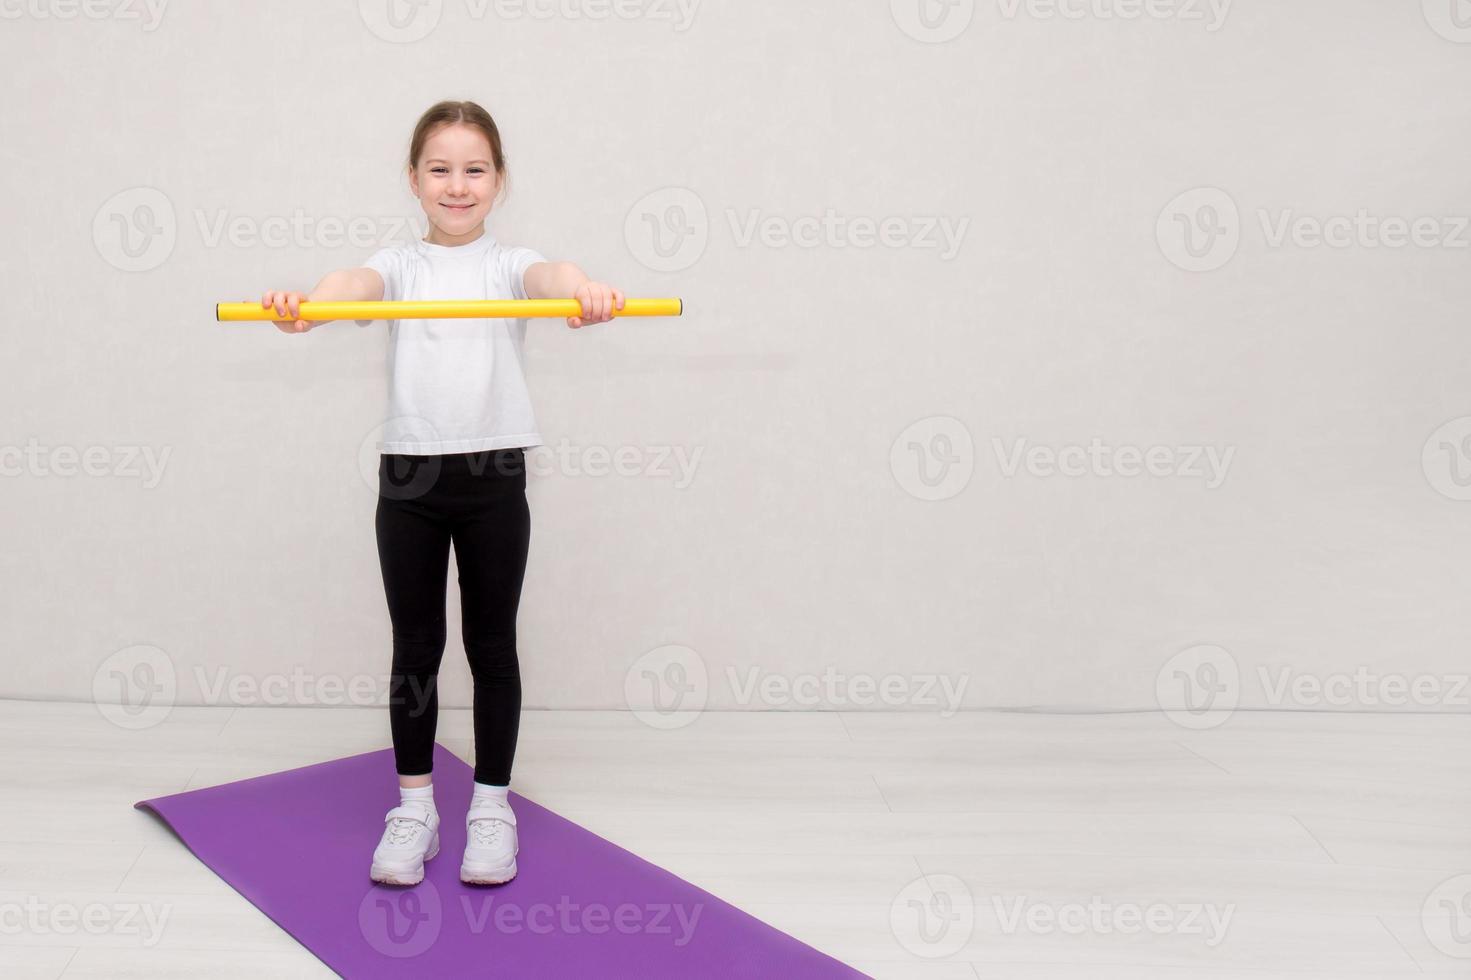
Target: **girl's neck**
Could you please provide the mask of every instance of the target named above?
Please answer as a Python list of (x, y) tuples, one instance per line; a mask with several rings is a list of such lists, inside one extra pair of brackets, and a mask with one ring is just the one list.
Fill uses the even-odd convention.
[(422, 240), (430, 244), (450, 247), (466, 245), (476, 241), (483, 237), (485, 233), (483, 222), (482, 225), (460, 236), (449, 235), (436, 225), (431, 224), (429, 234)]

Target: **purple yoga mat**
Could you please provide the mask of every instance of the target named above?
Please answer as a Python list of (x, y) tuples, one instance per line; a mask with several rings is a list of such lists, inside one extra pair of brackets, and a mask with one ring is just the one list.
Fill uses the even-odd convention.
[(352, 978), (424, 976), (630, 978), (854, 978), (862, 974), (691, 884), (513, 792), (520, 846), (517, 878), (499, 886), (466, 886), (457, 879), (474, 773), (469, 765), (436, 743), (434, 759), (436, 802), (441, 812), (441, 851), (427, 863), (424, 881), (410, 888), (371, 883), (367, 871), (388, 810), (399, 803), (391, 748), (134, 804), (155, 811), (205, 864), (341, 976)]

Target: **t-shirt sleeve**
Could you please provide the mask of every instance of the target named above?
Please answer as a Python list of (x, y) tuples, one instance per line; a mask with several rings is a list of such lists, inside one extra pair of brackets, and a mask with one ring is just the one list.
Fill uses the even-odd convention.
[(518, 246), (506, 249), (502, 254), (503, 271), (510, 284), (513, 297), (520, 300), (528, 299), (525, 288), (524, 279), (527, 268), (532, 264), (548, 261), (543, 255), (535, 250), (527, 247)]
[[(402, 297), (403, 269), (402, 250), (396, 247), (384, 247), (364, 261), (363, 266), (377, 272), (384, 282), (383, 301), (399, 301)], [(374, 321), (368, 320), (357, 320), (358, 325), (366, 326)]]

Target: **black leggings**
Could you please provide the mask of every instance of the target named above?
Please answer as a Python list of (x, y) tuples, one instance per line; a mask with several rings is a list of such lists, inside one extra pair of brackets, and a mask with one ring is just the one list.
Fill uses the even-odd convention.
[(521, 689), (516, 643), (516, 619), (528, 551), (530, 526), (523, 448), (441, 455), (380, 455), (379, 496), (375, 519), (378, 550), (394, 641), (389, 694), (389, 716), (398, 775), (419, 775), (431, 773), (438, 710), (437, 679), (446, 640), (446, 590), (449, 548), (453, 542), (462, 600), (462, 636), (473, 678), (474, 780), (508, 786), (519, 728)]

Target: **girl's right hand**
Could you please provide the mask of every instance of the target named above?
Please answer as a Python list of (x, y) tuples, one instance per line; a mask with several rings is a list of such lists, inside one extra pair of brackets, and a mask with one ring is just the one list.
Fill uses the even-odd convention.
[(322, 321), (309, 321), (300, 318), (299, 304), (308, 298), (299, 292), (283, 291), (268, 291), (262, 296), (261, 304), (263, 308), (273, 308), (282, 319), (272, 321), (284, 333), (300, 333), (308, 331)]

